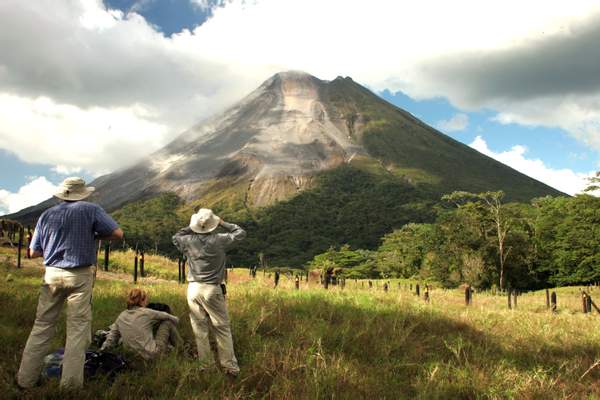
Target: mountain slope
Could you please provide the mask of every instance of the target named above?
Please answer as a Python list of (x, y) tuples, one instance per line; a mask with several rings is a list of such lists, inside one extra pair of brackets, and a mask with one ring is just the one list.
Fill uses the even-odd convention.
[[(525, 201), (538, 196), (562, 194), (440, 133), (404, 111), (386, 102), (349, 78), (339, 77), (332, 81), (323, 81), (302, 72), (282, 72), (272, 77), (230, 109), (186, 131), (167, 146), (133, 166), (99, 178), (92, 183), (98, 190), (90, 199), (112, 211), (132, 202), (148, 199), (165, 192), (175, 192), (189, 207), (226, 201), (233, 207), (251, 214), (258, 209), (277, 204), (309, 189), (317, 189), (319, 175), (345, 165), (350, 165), (376, 175), (386, 175), (403, 183), (419, 187), (430, 198), (454, 190), (480, 191), (504, 189), (509, 199)], [(50, 200), (10, 216), (15, 219), (30, 222), (55, 201)]]

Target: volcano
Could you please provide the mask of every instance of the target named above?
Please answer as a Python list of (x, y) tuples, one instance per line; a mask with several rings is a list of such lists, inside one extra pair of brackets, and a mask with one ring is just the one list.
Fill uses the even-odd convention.
[[(385, 101), (348, 77), (338, 77), (330, 82), (302, 72), (290, 71), (276, 74), (232, 107), (184, 132), (165, 147), (132, 166), (98, 178), (90, 184), (96, 187), (96, 192), (90, 199), (112, 212), (129, 203), (151, 198), (163, 192), (173, 192), (187, 204), (197, 203), (210, 205), (209, 199), (224, 199), (218, 193), (230, 193), (233, 187), (240, 206), (250, 210), (268, 207), (315, 188), (319, 174), (345, 166), (352, 166), (376, 174), (385, 175), (409, 185), (427, 187), (429, 193), (441, 194), (457, 190), (476, 192), (491, 190), (504, 190), (509, 200), (527, 201), (534, 197), (563, 194), (498, 162), (439, 132), (405, 111)], [(7, 217), (31, 224), (42, 211), (56, 202), (51, 199)]]

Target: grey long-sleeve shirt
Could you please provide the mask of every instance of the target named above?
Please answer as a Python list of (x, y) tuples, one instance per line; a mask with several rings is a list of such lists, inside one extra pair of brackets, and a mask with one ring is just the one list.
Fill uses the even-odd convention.
[(219, 284), (223, 281), (226, 255), (225, 251), (235, 243), (243, 240), (246, 236), (246, 232), (238, 225), (224, 222), (220, 225), (229, 232), (225, 233), (219, 233), (213, 232), (206, 234), (201, 234), (193, 232), (189, 227), (182, 229), (175, 234), (172, 239), (174, 244), (187, 258), (189, 265), (187, 277), (189, 282), (196, 282), (214, 284)]
[(146, 359), (151, 359), (157, 354), (158, 350), (153, 334), (153, 329), (154, 325), (163, 321), (167, 320), (177, 324), (179, 320), (178, 318), (165, 312), (158, 311), (144, 307), (133, 307), (133, 308), (123, 311), (111, 326), (110, 331), (101, 349), (106, 350), (115, 346), (121, 337), (123, 340), (123, 345), (135, 351)]

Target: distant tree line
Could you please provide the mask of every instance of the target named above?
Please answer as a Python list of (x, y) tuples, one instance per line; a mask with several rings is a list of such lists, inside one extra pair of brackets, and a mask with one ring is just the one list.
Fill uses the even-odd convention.
[[(415, 277), (437, 281), (449, 288), (465, 282), (479, 288), (498, 287), (527, 288), (595, 282), (600, 280), (600, 199), (587, 194), (570, 197), (547, 197), (535, 199), (529, 203), (506, 202), (502, 192), (469, 193), (457, 192), (442, 196), (426, 187), (415, 186), (386, 174), (376, 175), (351, 167), (343, 167), (322, 175), (315, 189), (301, 193), (288, 201), (249, 213), (242, 210), (233, 210), (219, 204), (207, 204), (219, 215), (243, 226), (248, 232), (248, 238), (231, 253), (230, 262), (236, 265), (250, 266), (260, 264), (268, 267), (327, 268), (342, 269), (346, 277)], [(174, 257), (178, 254), (171, 242), (172, 234), (189, 222), (190, 211), (174, 193), (165, 193), (151, 199), (128, 205), (112, 214), (126, 231), (126, 245)], [(600, 174), (590, 181), (589, 191), (597, 190), (600, 185)], [(263, 255), (262, 264), (258, 258), (259, 254)]]
[(547, 197), (534, 199), (530, 204), (518, 203), (502, 204), (503, 192), (472, 193), (455, 192), (443, 197), (444, 202), (437, 208), (437, 217), (434, 223), (410, 223), (384, 236), (380, 246), (374, 251), (352, 249), (348, 246), (332, 247), (325, 252), (314, 257), (308, 266), (343, 268), (346, 275), (372, 278), (381, 277), (394, 277), (431, 279), (451, 288), (465, 282), (480, 289), (492, 287), (530, 289), (558, 285), (585, 284), (600, 281), (600, 198), (585, 194), (569, 197)]

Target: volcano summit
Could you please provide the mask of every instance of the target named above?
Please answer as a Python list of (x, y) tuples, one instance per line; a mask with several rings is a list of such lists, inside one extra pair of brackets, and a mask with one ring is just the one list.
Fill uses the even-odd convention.
[[(458, 142), (428, 126), (410, 114), (390, 104), (347, 77), (326, 81), (302, 72), (291, 71), (276, 74), (231, 108), (187, 130), (165, 147), (132, 166), (101, 177), (90, 183), (98, 189), (91, 199), (112, 212), (131, 202), (150, 198), (164, 192), (174, 192), (187, 204), (196, 203), (210, 205), (229, 196), (234, 187), (239, 206), (250, 210), (274, 205), (318, 186), (317, 177), (324, 172), (348, 166), (416, 187), (426, 187), (428, 193), (440, 194), (458, 190), (477, 192), (489, 190), (504, 190), (509, 200), (528, 200), (537, 196), (563, 194), (548, 186), (526, 176)], [(9, 216), (20, 221), (31, 222), (46, 208), (55, 203), (53, 199)]]

